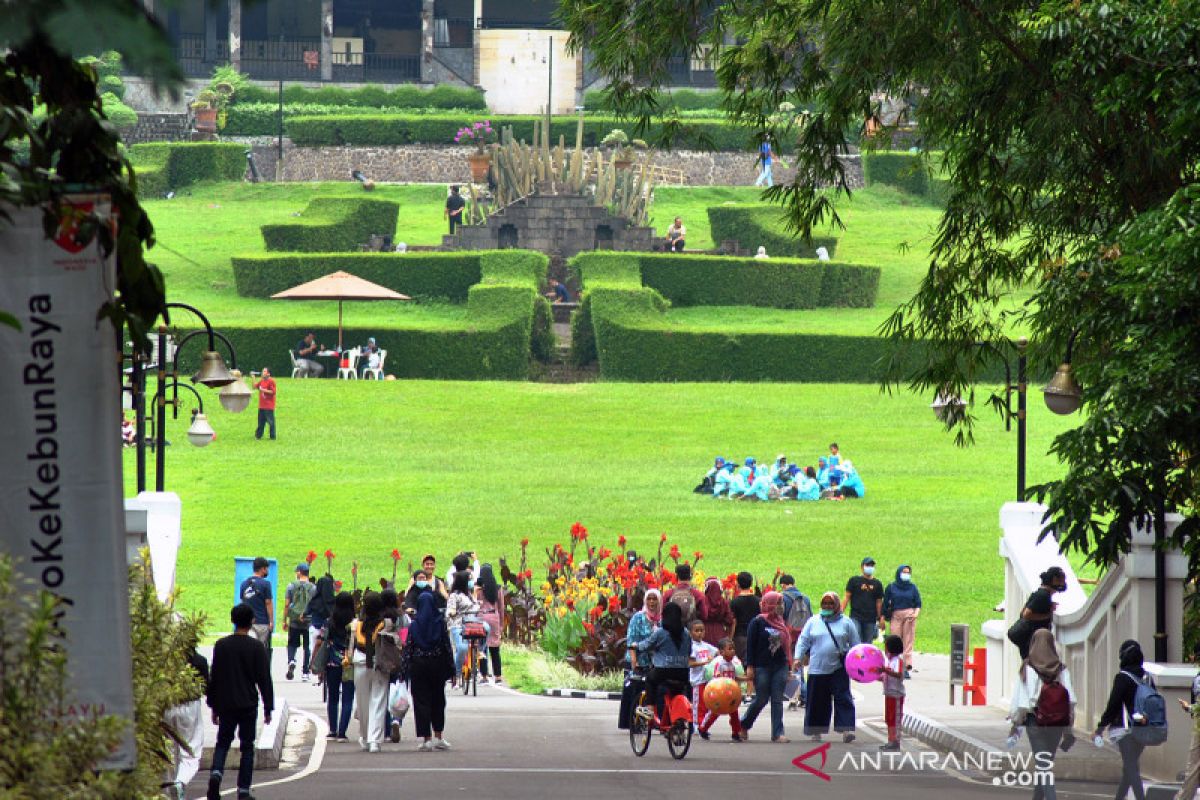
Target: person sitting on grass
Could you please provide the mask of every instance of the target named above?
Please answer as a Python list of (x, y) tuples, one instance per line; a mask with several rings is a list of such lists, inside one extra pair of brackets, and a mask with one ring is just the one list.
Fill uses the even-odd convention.
[(705, 475), (700, 484), (695, 487), (693, 492), (699, 494), (713, 494), (717, 475), (725, 468), (725, 459), (719, 456), (714, 459), (714, 465)]
[(730, 498), (739, 477), (736, 470), (736, 459), (732, 459), (724, 463), (722, 467), (714, 476), (714, 484), (712, 493), (714, 497), (721, 497)]
[(747, 458), (740, 476), (740, 480), (735, 486), (733, 494), (740, 500), (755, 500), (766, 501), (770, 499), (771, 480), (758, 470), (755, 458)]
[(817, 501), (820, 497), (821, 489), (817, 479), (817, 474), (815, 470), (812, 466), (808, 466), (805, 470), (802, 476), (797, 476), (795, 486), (796, 488), (795, 499), (801, 501)]
[(841, 465), (841, 480), (839, 488), (839, 496), (847, 498), (858, 498), (865, 497), (865, 487), (860, 477), (850, 461), (848, 460)]
[(831, 470), (826, 457), (819, 457), (815, 477), (821, 490), (829, 490), (831, 482)]
[(777, 458), (772, 467), (771, 473), (773, 483), (778, 487), (782, 488), (790, 484), (792, 479), (791, 467), (786, 456), (781, 454)]
[(676, 216), (672, 225), (667, 232), (666, 239), (668, 251), (679, 252), (683, 252), (685, 246), (686, 232), (686, 227), (683, 225), (681, 217)]

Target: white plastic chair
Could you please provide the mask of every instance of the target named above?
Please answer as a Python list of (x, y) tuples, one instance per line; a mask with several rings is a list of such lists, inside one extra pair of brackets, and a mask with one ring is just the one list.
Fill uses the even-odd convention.
[(291, 376), (293, 379), (307, 377), (307, 372), (300, 367), (297, 363), (295, 352), (289, 349), (288, 351), (290, 360), (292, 365), (292, 374)]
[(343, 353), (343, 358), (347, 359), (347, 366), (339, 366), (337, 379), (358, 380), (357, 367), (361, 354), (360, 348), (354, 348)]
[(380, 359), (378, 367), (365, 369), (362, 376), (364, 380), (372, 378), (376, 380), (384, 380), (384, 368), (388, 350), (382, 348), (379, 352)]

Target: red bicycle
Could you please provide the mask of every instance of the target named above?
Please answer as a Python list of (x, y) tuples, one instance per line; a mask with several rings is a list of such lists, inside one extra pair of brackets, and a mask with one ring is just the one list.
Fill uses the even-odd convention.
[(666, 715), (664, 719), (660, 719), (654, 706), (652, 698), (648, 698), (645, 688), (641, 691), (637, 704), (632, 708), (629, 729), (630, 744), (635, 756), (644, 756), (647, 751), (654, 731), (660, 732), (667, 740), (668, 748), (673, 758), (680, 760), (686, 756), (690, 748), (694, 729), (692, 721), (693, 711), (689, 697), (672, 684), (668, 684), (668, 692), (664, 707)]

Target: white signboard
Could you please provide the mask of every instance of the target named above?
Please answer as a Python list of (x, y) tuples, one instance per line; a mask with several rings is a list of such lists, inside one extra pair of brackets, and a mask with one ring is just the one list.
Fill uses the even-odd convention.
[(70, 676), (68, 714), (80, 717), (109, 714), (131, 720), (129, 734), (106, 768), (131, 768), (137, 755), (132, 734), (133, 702), (120, 442), (121, 417), (117, 339), (109, 321), (97, 321), (97, 311), (111, 298), (116, 283), (114, 266), (103, 259), (88, 214), (94, 210), (107, 219), (110, 205), (104, 196), (73, 196), (55, 239), (44, 238), (42, 209), (4, 209), (13, 221), (0, 221), (0, 308), (20, 321), (21, 330), (0, 324), (0, 512), (0, 548), (18, 558), (18, 569), (37, 585), (62, 599), (61, 624), (67, 638)]

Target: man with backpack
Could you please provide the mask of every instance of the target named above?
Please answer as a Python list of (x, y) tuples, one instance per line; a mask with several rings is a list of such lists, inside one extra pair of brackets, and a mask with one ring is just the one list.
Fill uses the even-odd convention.
[[(1073, 727), (1076, 698), (1068, 670), (1061, 661), (1052, 635), (1048, 629), (1039, 629), (1031, 640), (1028, 657), (1022, 662), (1013, 691), (1009, 717), (1011, 724), (1009, 746), (1015, 746), (1022, 730), (1026, 732), (1034, 758), (1030, 769), (1039, 773), (1051, 772), (1056, 752), (1061, 747), (1066, 752), (1074, 742)], [(1035, 780), (1034, 800), (1055, 800), (1054, 781)]]
[[(798, 642), (804, 625), (813, 615), (811, 600), (796, 587), (794, 577), (789, 574), (782, 574), (779, 579), (780, 591), (783, 597), (782, 615), (786, 623), (793, 642)], [(803, 667), (797, 664), (795, 677), (785, 688), (785, 694), (789, 700), (789, 705), (794, 708), (807, 702), (807, 687)]]
[(1116, 796), (1122, 799), (1131, 788), (1137, 798), (1142, 795), (1142, 779), (1140, 771), (1140, 757), (1146, 746), (1159, 745), (1166, 741), (1168, 732), (1165, 701), (1143, 666), (1144, 657), (1139, 642), (1127, 639), (1119, 648), (1118, 655), (1120, 668), (1114, 678), (1107, 705), (1097, 725), (1094, 735), (1094, 741), (1098, 748), (1103, 745), (1102, 733), (1111, 728), (1110, 739), (1116, 742), (1122, 759), (1122, 777)]
[(681, 608), (685, 629), (689, 627), (694, 620), (706, 618), (708, 613), (706, 600), (702, 592), (691, 585), (692, 569), (688, 563), (680, 563), (675, 566), (676, 583), (675, 587), (666, 593), (665, 602), (677, 605)]
[(302, 680), (306, 682), (310, 679), (310, 617), (308, 611), (309, 602), (317, 595), (316, 587), (309, 579), (309, 564), (300, 562), (295, 569), (296, 580), (287, 586), (285, 595), (284, 624), (288, 635), (287, 647), (288, 657), (287, 680), (294, 679), (296, 667), (296, 651), (302, 646), (303, 653), (302, 670)]

